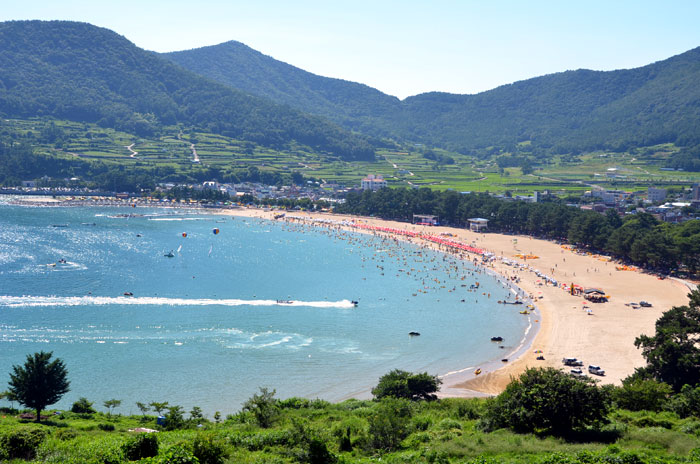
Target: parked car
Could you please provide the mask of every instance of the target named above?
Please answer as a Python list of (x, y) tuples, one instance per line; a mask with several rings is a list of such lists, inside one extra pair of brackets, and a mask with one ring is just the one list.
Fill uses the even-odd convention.
[(571, 375), (578, 376), (585, 376), (585, 375), (581, 369), (577, 368), (570, 370)]
[(589, 373), (600, 376), (604, 376), (605, 375), (605, 371), (599, 366), (593, 365), (589, 365), (588, 368)]
[(640, 306), (645, 307), (652, 307), (652, 304), (648, 302), (644, 301), (640, 301), (639, 304)]
[(583, 366), (583, 362), (578, 360), (576, 359), (578, 358), (563, 358), (562, 361), (564, 365), (569, 366)]

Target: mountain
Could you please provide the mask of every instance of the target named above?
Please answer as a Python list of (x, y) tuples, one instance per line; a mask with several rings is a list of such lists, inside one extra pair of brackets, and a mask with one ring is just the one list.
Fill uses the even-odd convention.
[(374, 159), (374, 150), (367, 140), (319, 117), (306, 114), (298, 110), (212, 81), (180, 67), (154, 53), (140, 49), (123, 37), (109, 30), (83, 23), (59, 21), (13, 21), (0, 23), (0, 113), (5, 117), (24, 117), (47, 116), (78, 121), (92, 122), (137, 134), (149, 135), (162, 126), (180, 123), (199, 127), (209, 131), (278, 148), (293, 141), (348, 159)]
[(640, 68), (605, 72), (585, 70), (567, 71), (518, 82), (474, 95), (461, 95), (433, 92), (410, 97), (402, 101), (360, 84), (318, 76), (270, 58), (236, 41), (218, 45), (162, 55), (184, 67), (219, 82), (328, 118), (349, 129), (468, 152), (493, 147), (510, 149), (519, 142), (530, 141), (534, 150), (546, 150), (566, 153), (594, 149), (623, 149), (671, 141), (682, 146), (700, 145), (700, 48)]
[(403, 109), (400, 100), (365, 85), (344, 80), (324, 77), (313, 74), (265, 55), (239, 42), (230, 41), (222, 44), (190, 50), (167, 53), (161, 55), (185, 68), (219, 82), (251, 94), (266, 97), (309, 113), (325, 117), (349, 129), (363, 132), (375, 136), (392, 135), (391, 131), (377, 126), (378, 121), (391, 120)]

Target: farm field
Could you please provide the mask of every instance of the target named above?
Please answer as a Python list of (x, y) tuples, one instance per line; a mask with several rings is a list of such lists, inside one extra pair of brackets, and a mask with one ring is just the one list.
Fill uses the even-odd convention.
[(221, 177), (254, 167), (262, 173), (286, 173), (297, 172), (321, 182), (343, 185), (349, 187), (358, 186), (362, 178), (370, 173), (382, 175), (392, 187), (425, 187), (438, 190), (450, 189), (462, 192), (509, 193), (513, 195), (529, 195), (533, 192), (546, 190), (557, 195), (577, 195), (596, 187), (629, 190), (643, 190), (650, 186), (661, 187), (684, 187), (700, 181), (700, 173), (664, 170), (661, 166), (665, 156), (677, 150), (669, 144), (646, 148), (635, 153), (619, 153), (597, 152), (583, 154), (573, 158), (555, 157), (540, 165), (530, 174), (524, 175), (519, 167), (499, 168), (492, 157), (487, 159), (434, 149), (428, 151), (450, 159), (452, 163), (443, 163), (426, 157), (426, 148), (416, 147), (378, 150), (375, 162), (352, 162), (293, 143), (274, 149), (224, 136), (176, 126), (167, 126), (159, 135), (139, 136), (91, 124), (58, 120), (14, 119), (0, 121), (0, 134), (32, 144), (36, 152), (58, 157), (134, 167), (166, 167), (176, 174), (186, 174), (206, 169)]

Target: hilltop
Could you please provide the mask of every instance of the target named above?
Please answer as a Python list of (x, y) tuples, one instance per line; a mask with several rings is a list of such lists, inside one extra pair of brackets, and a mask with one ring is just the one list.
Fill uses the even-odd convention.
[(347, 128), (402, 140), (427, 144), (467, 153), (479, 151), (489, 154), (493, 147), (511, 152), (518, 143), (530, 141), (533, 150), (564, 153), (606, 149), (620, 150), (663, 143), (674, 143), (680, 146), (692, 146), (700, 144), (700, 86), (700, 48), (640, 68), (605, 72), (586, 70), (567, 71), (517, 82), (474, 95), (462, 95), (434, 92), (409, 97), (402, 101), (361, 84), (318, 76), (264, 55), (238, 42), (227, 42), (219, 45), (172, 53), (163, 56), (197, 73), (252, 94), (267, 97), (311, 113), (324, 116)]
[(115, 32), (84, 23), (61, 21), (13, 21), (0, 24), (0, 114), (7, 118), (49, 117), (84, 122), (90, 122), (142, 136), (153, 135), (164, 125), (179, 124), (201, 128), (210, 132), (275, 147), (281, 147), (293, 141), (348, 159), (374, 159), (374, 149), (366, 140), (322, 119), (214, 82), (190, 72), (155, 54), (139, 48)]

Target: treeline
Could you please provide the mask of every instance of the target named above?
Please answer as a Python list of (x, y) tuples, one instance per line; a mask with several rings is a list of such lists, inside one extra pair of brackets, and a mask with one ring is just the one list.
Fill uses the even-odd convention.
[(293, 140), (317, 150), (330, 153), (347, 160), (374, 160), (374, 148), (366, 138), (351, 133), (327, 121), (211, 81), (188, 71), (157, 55), (141, 49), (113, 32), (87, 24), (70, 22), (15, 21), (0, 23), (0, 114), (11, 117), (38, 117), (47, 116), (84, 122), (92, 122), (141, 136), (155, 135), (162, 126), (183, 123), (211, 132), (272, 147), (279, 147)]
[(469, 218), (480, 217), (488, 219), (489, 229), (494, 232), (529, 235), (547, 239), (567, 241), (577, 246), (609, 254), (640, 266), (663, 271), (684, 269), (695, 274), (700, 268), (700, 221), (694, 220), (678, 224), (665, 223), (646, 213), (638, 213), (621, 218), (611, 209), (605, 215), (568, 206), (559, 200), (536, 203), (500, 200), (487, 194), (462, 194), (452, 191), (435, 191), (428, 189), (382, 189), (376, 192), (349, 193), (344, 204), (337, 206), (336, 211), (340, 213), (379, 217), (401, 221), (411, 221), (413, 214), (429, 214), (439, 216), (441, 223), (462, 227), (467, 226)]

